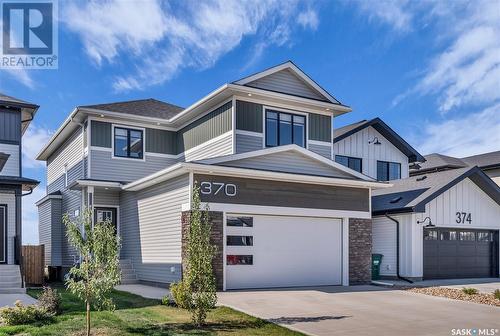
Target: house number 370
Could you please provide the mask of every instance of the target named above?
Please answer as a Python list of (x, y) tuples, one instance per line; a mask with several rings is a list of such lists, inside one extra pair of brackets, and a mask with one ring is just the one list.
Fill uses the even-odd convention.
[(227, 196), (232, 197), (236, 196), (237, 192), (237, 188), (235, 184), (229, 184), (218, 182), (201, 182), (200, 187), (200, 191), (202, 194), (209, 195), (214, 195), (214, 196), (219, 194), (222, 193)]

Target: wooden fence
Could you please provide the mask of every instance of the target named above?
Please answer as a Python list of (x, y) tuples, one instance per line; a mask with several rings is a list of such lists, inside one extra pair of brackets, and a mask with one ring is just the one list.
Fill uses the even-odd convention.
[(22, 270), (24, 277), (25, 284), (30, 285), (42, 285), (44, 282), (44, 245), (34, 246), (28, 245), (30, 246), (22, 246)]

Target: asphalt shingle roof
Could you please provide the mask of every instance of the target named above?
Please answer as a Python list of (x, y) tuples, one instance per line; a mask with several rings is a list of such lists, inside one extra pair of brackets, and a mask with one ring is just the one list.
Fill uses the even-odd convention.
[(184, 110), (184, 108), (168, 103), (150, 98), (148, 99), (134, 100), (128, 101), (109, 103), (79, 106), (81, 108), (87, 108), (100, 110), (121, 113), (164, 119), (170, 119)]
[(496, 152), (491, 152), (472, 156), (466, 157), (461, 158), (461, 160), (468, 164), (472, 166), (476, 166), (483, 167), (495, 165), (500, 165), (500, 151), (494, 151)]
[(35, 104), (7, 95), (0, 92), (0, 103), (10, 103), (18, 105), (23, 105), (29, 107), (35, 108), (39, 107)]

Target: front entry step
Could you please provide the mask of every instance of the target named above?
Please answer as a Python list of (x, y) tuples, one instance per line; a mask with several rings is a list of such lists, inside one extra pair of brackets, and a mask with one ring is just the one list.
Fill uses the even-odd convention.
[(22, 281), (21, 276), (20, 269), (19, 265), (0, 265), (0, 294), (13, 294), (26, 293), (26, 289), (22, 287)]
[(120, 283), (123, 284), (136, 284), (138, 283), (138, 279), (134, 269), (132, 263), (129, 259), (121, 259), (120, 261), (121, 279)]

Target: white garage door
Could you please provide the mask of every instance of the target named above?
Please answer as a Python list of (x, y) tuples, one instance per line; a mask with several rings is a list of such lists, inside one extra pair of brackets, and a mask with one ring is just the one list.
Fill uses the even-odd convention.
[(342, 276), (342, 232), (340, 219), (303, 217), (232, 215), (228, 215), (226, 225), (226, 289), (232, 289), (331, 285), (340, 285)]

